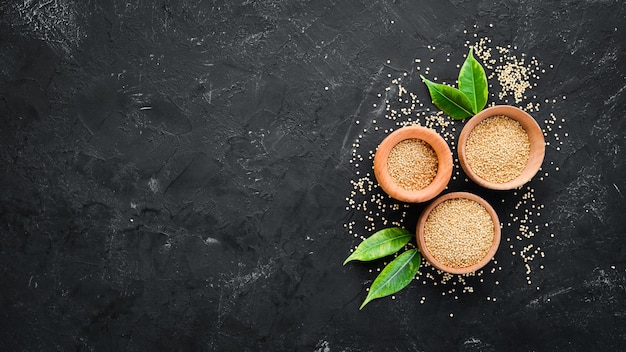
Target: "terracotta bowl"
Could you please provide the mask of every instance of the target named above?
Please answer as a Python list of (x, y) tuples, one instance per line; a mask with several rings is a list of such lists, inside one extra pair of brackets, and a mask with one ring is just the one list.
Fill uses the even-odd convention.
[[(422, 256), (436, 268), (443, 271), (454, 274), (467, 274), (478, 270), (486, 265), (494, 256), (499, 246), (501, 238), (501, 227), (497, 214), (491, 205), (482, 198), (474, 194), (466, 192), (452, 192), (439, 197), (429, 204), (422, 213), (418, 221), (416, 232), (418, 246)], [(494, 225), (494, 237), (490, 248), (482, 260), (470, 266), (462, 268), (452, 267), (444, 264), (440, 261), (436, 259), (426, 245), (425, 238), (425, 224), (428, 217), (433, 209), (445, 200), (463, 198), (475, 201), (482, 205), (488, 212)]]
[[(468, 121), (461, 132), (458, 142), (458, 159), (463, 169), (469, 178), (482, 187), (495, 190), (508, 190), (518, 188), (531, 180), (541, 167), (545, 154), (545, 142), (543, 133), (540, 127), (531, 115), (520, 109), (512, 106), (504, 105), (489, 107), (477, 114)], [(466, 143), (470, 134), (475, 126), (487, 118), (499, 115), (503, 115), (519, 122), (529, 136), (530, 148), (529, 160), (519, 176), (505, 183), (498, 183), (487, 181), (476, 174), (472, 169), (468, 162), (466, 155)]]
[[(374, 159), (374, 173), (377, 180), (382, 189), (393, 198), (402, 202), (417, 203), (427, 201), (437, 196), (447, 185), (451, 177), (453, 165), (451, 151), (445, 140), (435, 131), (426, 127), (416, 126), (408, 126), (399, 129), (393, 132), (384, 139), (378, 147)], [(394, 182), (389, 172), (387, 163), (390, 152), (395, 145), (401, 141), (414, 138), (419, 139), (430, 145), (433, 149), (437, 156), (438, 164), (438, 169), (436, 175), (431, 183), (423, 189), (417, 190), (408, 190), (401, 187)]]

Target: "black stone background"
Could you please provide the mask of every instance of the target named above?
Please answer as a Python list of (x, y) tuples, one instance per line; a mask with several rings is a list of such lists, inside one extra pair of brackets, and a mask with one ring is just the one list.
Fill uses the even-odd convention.
[[(0, 337), (2, 351), (130, 350), (285, 351), (626, 351), (626, 314), (625, 205), (626, 7), (621, 0), (519, 1), (150, 1), (6, 0), (0, 2)], [(511, 44), (555, 68), (546, 73), (534, 94), (541, 98), (568, 97), (553, 108), (570, 133), (559, 151), (549, 146), (546, 159), (561, 167), (543, 182), (532, 181), (554, 239), (543, 233), (534, 239), (545, 250), (544, 270), (533, 273), (534, 285), (525, 285), (523, 265), (503, 248), (496, 256), (502, 269), (497, 287), (485, 282), (474, 296), (456, 301), (440, 296), (436, 288), (411, 285), (392, 298), (377, 300), (358, 311), (373, 276), (368, 265), (341, 265), (357, 241), (342, 225), (356, 217), (345, 209), (355, 169), (349, 162), (352, 144), (361, 132), (354, 121), (375, 119), (379, 111), (371, 106), (390, 81), (383, 72), (411, 70), (414, 58), (434, 55), (428, 44), (449, 52), (458, 62), (465, 52), (466, 29), (491, 36), (494, 46)], [(371, 149), (384, 137), (382, 131), (361, 142)], [(426, 89), (413, 77), (414, 88), (426, 97)], [(483, 300), (489, 293), (499, 298), (495, 303)], [(537, 120), (543, 122), (546, 112), (539, 111)], [(455, 77), (450, 69), (439, 74)]]

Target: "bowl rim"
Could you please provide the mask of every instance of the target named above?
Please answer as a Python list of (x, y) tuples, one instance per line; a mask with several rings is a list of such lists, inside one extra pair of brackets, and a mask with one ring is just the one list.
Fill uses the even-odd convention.
[[(427, 201), (432, 199), (442, 192), (448, 184), (452, 174), (453, 163), (452, 158), (452, 153), (447, 143), (435, 130), (422, 126), (413, 125), (400, 128), (391, 133), (379, 144), (374, 157), (374, 175), (379, 185), (383, 191), (393, 198), (400, 201), (410, 203), (418, 203)], [(438, 165), (437, 174), (430, 184), (424, 188), (419, 190), (407, 190), (396, 184), (389, 173), (387, 161), (392, 148), (401, 141), (414, 138), (419, 139), (429, 144), (433, 149), (437, 155)]]
[[(432, 265), (437, 269), (453, 274), (466, 274), (474, 272), (485, 266), (495, 255), (501, 241), (501, 224), (498, 216), (494, 208), (483, 198), (473, 193), (467, 192), (452, 192), (440, 196), (431, 202), (422, 212), (418, 220), (416, 228), (416, 237), (419, 250), (423, 257)], [(426, 221), (432, 210), (437, 206), (447, 200), (460, 198), (472, 200), (477, 202), (485, 208), (491, 217), (494, 227), (494, 237), (490, 249), (482, 260), (470, 266), (462, 268), (456, 268), (445, 265), (436, 259), (428, 249), (425, 242), (425, 235), (424, 230)]]
[[(537, 173), (541, 167), (545, 156), (545, 142), (544, 133), (538, 123), (530, 114), (519, 108), (509, 105), (496, 105), (483, 110), (468, 120), (462, 130), (457, 145), (458, 160), (467, 176), (473, 181), (482, 187), (494, 190), (508, 190), (519, 188), (531, 180)], [(530, 148), (530, 153), (528, 162), (520, 174), (514, 179), (504, 183), (499, 183), (491, 182), (480, 177), (473, 171), (466, 158), (466, 143), (469, 136), (474, 127), (484, 120), (497, 115), (504, 115), (519, 122), (529, 136)]]

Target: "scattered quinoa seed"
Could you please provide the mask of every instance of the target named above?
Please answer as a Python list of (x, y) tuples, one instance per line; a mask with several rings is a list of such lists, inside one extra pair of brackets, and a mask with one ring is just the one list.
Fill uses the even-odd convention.
[[(373, 176), (372, 163), (375, 151), (371, 137), (377, 139), (401, 127), (412, 125), (424, 126), (436, 130), (446, 141), (454, 154), (460, 129), (455, 126), (456, 122), (432, 106), (430, 97), (410, 89), (415, 76), (410, 70), (391, 66), (391, 61), (384, 58), (382, 62), (385, 73), (380, 77), (390, 83), (366, 103), (374, 107), (373, 111), (355, 116), (358, 134), (349, 150), (349, 164), (353, 171), (349, 193), (346, 197), (345, 210), (349, 215), (344, 224), (344, 229), (354, 242), (351, 251), (363, 240), (382, 228), (393, 226), (406, 227), (416, 210), (415, 205), (398, 202), (382, 192)], [(550, 255), (539, 247), (544, 239), (553, 242), (556, 234), (539, 214), (546, 211), (531, 187), (524, 187), (494, 200), (502, 214), (507, 216), (501, 225), (503, 229), (502, 236), (507, 249), (498, 253), (508, 264), (500, 266), (493, 260), (487, 269), (464, 275), (453, 275), (438, 270), (424, 260), (415, 278), (414, 284), (428, 286), (434, 290), (436, 303), (443, 299), (462, 301), (463, 296), (480, 294), (475, 285), (491, 284), (500, 285), (503, 270), (507, 273), (511, 265), (521, 266), (519, 273), (524, 278), (523, 283), (540, 290), (532, 276), (535, 271), (544, 270), (544, 255)], [(543, 66), (534, 56), (519, 53), (518, 48), (512, 45), (497, 45), (488, 37), (482, 37), (474, 32), (496, 28), (492, 23), (482, 26), (474, 26), (462, 32), (466, 35), (465, 47), (473, 47), (475, 57), (480, 60), (487, 74), (491, 105), (500, 104), (515, 105), (531, 114), (543, 109), (545, 118), (540, 122), (547, 146), (558, 152), (565, 149), (566, 140), (569, 136), (564, 119), (550, 109), (564, 101), (567, 97), (557, 92), (554, 98), (535, 93), (542, 76), (546, 74), (547, 68), (554, 69), (554, 65)], [(433, 62), (449, 61), (450, 54), (434, 56), (435, 46), (428, 45), (427, 49), (432, 52), (432, 57), (416, 57), (408, 67), (428, 76)], [(451, 182), (451, 187), (466, 186), (471, 182), (462, 173), (456, 159)], [(532, 183), (543, 182), (560, 171), (558, 165), (549, 163)], [(372, 279), (382, 270), (382, 263), (367, 267)], [(418, 302), (423, 305), (434, 296), (426, 294)], [(333, 92), (332, 85), (323, 87), (327, 94)], [(495, 302), (497, 298), (490, 294), (490, 301)], [(459, 83), (441, 81), (448, 84)], [(413, 247), (410, 243), (405, 249)]]

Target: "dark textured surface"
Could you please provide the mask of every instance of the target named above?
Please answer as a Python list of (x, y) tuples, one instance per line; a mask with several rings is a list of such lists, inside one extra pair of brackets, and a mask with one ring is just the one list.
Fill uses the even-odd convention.
[[(497, 351), (617, 351), (626, 349), (626, 180), (626, 123), (626, 7), (622, 1), (295, 1), (224, 2), (218, 1), (8, 1), (0, 2), (0, 339), (4, 351), (102, 350), (331, 351)], [(411, 72), (414, 90), (426, 96), (411, 67), (415, 58), (449, 53), (458, 60), (474, 25), (480, 30), (488, 28), (493, 45), (514, 45), (552, 67), (534, 93), (539, 101), (567, 95), (551, 111), (567, 120), (560, 150), (549, 146), (545, 160), (561, 167), (542, 182), (533, 182), (535, 194), (545, 206), (541, 217), (551, 228), (532, 239), (545, 250), (544, 269), (533, 273), (533, 286), (526, 283), (523, 264), (504, 248), (497, 254), (499, 286), (488, 280), (473, 285), (477, 293), (454, 300), (432, 285), (412, 285), (392, 299), (375, 300), (360, 312), (358, 308), (373, 277), (368, 265), (340, 265), (358, 241), (345, 230), (344, 223), (364, 221), (345, 208), (355, 174), (350, 152), (363, 127), (354, 122), (381, 119), (377, 94), (390, 84), (386, 72)], [(381, 132), (362, 139), (363, 148), (374, 148), (385, 135)], [(433, 64), (431, 70), (454, 78), (454, 70)], [(542, 124), (548, 112), (539, 111), (538, 119)], [(482, 192), (487, 198), (509, 197)], [(499, 298), (487, 303), (485, 295)]]

